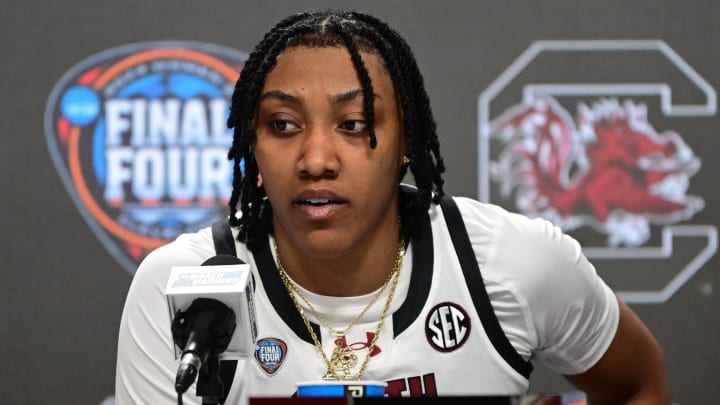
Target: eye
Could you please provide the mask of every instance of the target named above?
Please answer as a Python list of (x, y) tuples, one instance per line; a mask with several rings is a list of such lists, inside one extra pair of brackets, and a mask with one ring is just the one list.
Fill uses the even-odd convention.
[(340, 126), (342, 130), (355, 133), (364, 131), (367, 126), (366, 122), (362, 120), (348, 120), (343, 122)]
[(285, 132), (294, 131), (299, 129), (298, 125), (290, 121), (286, 120), (274, 120), (270, 123), (272, 127), (272, 128), (276, 130), (281, 132)]

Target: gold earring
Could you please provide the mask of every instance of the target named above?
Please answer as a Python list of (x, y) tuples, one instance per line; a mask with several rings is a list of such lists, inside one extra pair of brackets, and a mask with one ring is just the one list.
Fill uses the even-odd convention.
[(406, 156), (408, 155), (403, 155), (401, 162), (401, 163), (403, 166), (409, 164), (411, 161), (409, 157)]

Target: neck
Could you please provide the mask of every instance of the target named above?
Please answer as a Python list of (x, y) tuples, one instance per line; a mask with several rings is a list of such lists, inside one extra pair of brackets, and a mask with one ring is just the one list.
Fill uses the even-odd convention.
[(340, 250), (339, 254), (328, 257), (321, 257), (304, 254), (287, 239), (276, 233), (276, 241), (278, 258), (288, 275), (298, 284), (314, 293), (331, 296), (355, 296), (371, 293), (383, 285), (392, 271), (397, 257), (400, 237), (398, 220), (394, 216), (388, 225), (377, 228), (382, 230), (363, 240), (357, 241), (348, 249)]

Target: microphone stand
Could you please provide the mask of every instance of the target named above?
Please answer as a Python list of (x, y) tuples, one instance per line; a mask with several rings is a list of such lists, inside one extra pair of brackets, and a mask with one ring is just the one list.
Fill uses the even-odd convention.
[(200, 370), (198, 377), (196, 388), (196, 395), (202, 397), (202, 405), (220, 405), (219, 399), (224, 396), (224, 388), (219, 374), (220, 366), (219, 357), (212, 352), (208, 357), (204, 365)]
[[(190, 350), (200, 350), (194, 353), (201, 357), (205, 352), (207, 357), (200, 365), (197, 377), (196, 396), (202, 396), (202, 405), (220, 405), (220, 398), (224, 397), (224, 387), (220, 375), (220, 365), (219, 354), (226, 350), (229, 344), (236, 326), (234, 313), (227, 306), (220, 302), (212, 299), (198, 298), (190, 305), (187, 311), (178, 310), (172, 324), (172, 332), (174, 343), (185, 351)], [(191, 334), (194, 339), (189, 343)], [(179, 386), (176, 380), (176, 392)], [(180, 398), (183, 392), (178, 391)], [(191, 381), (186, 381), (188, 387)]]

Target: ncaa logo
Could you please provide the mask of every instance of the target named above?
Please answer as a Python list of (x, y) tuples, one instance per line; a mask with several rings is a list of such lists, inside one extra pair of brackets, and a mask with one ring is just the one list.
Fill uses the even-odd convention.
[(437, 350), (443, 352), (450, 352), (455, 350), (462, 346), (469, 337), (471, 326), (470, 319), (464, 309), (452, 302), (443, 302), (433, 307), (429, 312), (426, 318), (426, 337), (431, 346)]
[(288, 348), (286, 343), (282, 340), (274, 338), (264, 338), (257, 341), (255, 346), (254, 357), (257, 362), (260, 366), (267, 374), (272, 375), (277, 371), (284, 362), (286, 357)]
[(599, 272), (626, 302), (661, 303), (666, 301), (715, 254), (717, 247), (717, 230), (714, 225), (686, 224), (705, 208), (704, 198), (691, 192), (693, 178), (701, 172), (698, 142), (715, 131), (703, 125), (701, 118), (716, 115), (716, 94), (714, 89), (665, 42), (653, 40), (560, 40), (535, 42), (523, 53), (478, 97), (479, 200), (499, 204), (529, 216), (548, 219), (580, 241)]
[(62, 76), (51, 92), (45, 111), (45, 133), (52, 160), (67, 190), (81, 213), (98, 238), (125, 269), (132, 274), (139, 263), (149, 251), (170, 241), (180, 234), (208, 225), (224, 216), (231, 191), (231, 165), (227, 158), (227, 151), (232, 141), (232, 132), (226, 126), (230, 97), (246, 57), (245, 53), (211, 44), (190, 42), (146, 42), (110, 49), (85, 59)]

